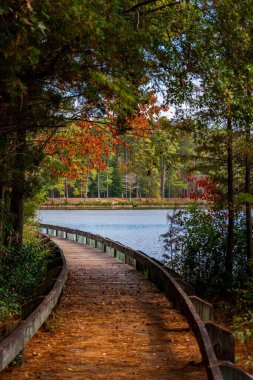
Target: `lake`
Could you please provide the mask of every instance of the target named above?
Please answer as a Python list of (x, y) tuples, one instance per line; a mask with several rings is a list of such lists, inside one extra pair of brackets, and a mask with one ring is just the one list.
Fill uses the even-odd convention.
[(40, 210), (38, 214), (39, 220), (43, 223), (67, 227), (89, 232), (95, 233), (100, 235), (122, 243), (134, 249), (142, 251), (151, 256), (160, 259), (163, 252), (163, 246), (161, 236), (168, 229), (166, 217), (168, 213), (172, 213), (174, 211), (165, 209), (159, 210), (149, 210), (144, 210)]

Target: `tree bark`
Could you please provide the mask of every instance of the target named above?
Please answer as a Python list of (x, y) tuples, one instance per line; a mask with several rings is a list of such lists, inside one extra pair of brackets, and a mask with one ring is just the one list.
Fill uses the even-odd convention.
[(1, 183), (0, 184), (0, 244), (2, 243), (4, 238), (3, 234), (4, 220), (4, 214), (5, 196), (5, 185)]
[(17, 133), (17, 145), (15, 157), (15, 169), (13, 173), (13, 177), (11, 183), (12, 192), (11, 190), (10, 212), (13, 218), (12, 223), (12, 228), (13, 232), (11, 235), (11, 239), (9, 239), (8, 244), (14, 245), (22, 242), (23, 231), (24, 217), (24, 205), (25, 183), (25, 170), (26, 140), (26, 133), (24, 130)]
[(108, 171), (106, 174), (106, 198), (109, 198), (109, 180)]
[(234, 187), (233, 164), (233, 138), (232, 119), (230, 115), (227, 118), (227, 173), (228, 177), (227, 182), (228, 194), (227, 198), (228, 214), (228, 218), (227, 241), (227, 249), (225, 267), (226, 272), (228, 277), (227, 279), (229, 283), (227, 285), (229, 286), (231, 282), (232, 278), (233, 258), (233, 249), (234, 227)]
[(98, 190), (97, 191), (97, 195), (99, 199), (100, 197), (100, 174), (98, 171), (97, 178), (97, 188)]
[[(252, 235), (252, 214), (251, 205), (248, 201), (245, 204), (246, 227), (246, 242), (247, 256), (250, 272), (252, 272), (253, 256)], [(245, 193), (250, 193), (250, 186), (251, 166), (251, 160), (249, 156), (249, 152), (250, 136), (251, 130), (250, 125), (247, 126), (246, 135), (246, 145), (245, 166)]]
[(127, 199), (128, 195), (128, 189), (127, 176), (127, 172), (125, 175), (125, 196)]
[(140, 177), (137, 178), (136, 191), (136, 198), (140, 198)]
[(164, 198), (165, 196), (165, 188), (166, 172), (166, 165), (164, 161), (162, 161), (162, 166), (161, 181), (161, 197)]
[(68, 197), (69, 199), (68, 194), (68, 181), (66, 177), (65, 179), (65, 192), (64, 190), (65, 196), (65, 201), (67, 204), (68, 201)]
[(89, 184), (89, 172), (87, 174), (86, 185), (85, 192), (86, 190), (85, 198), (88, 198)]

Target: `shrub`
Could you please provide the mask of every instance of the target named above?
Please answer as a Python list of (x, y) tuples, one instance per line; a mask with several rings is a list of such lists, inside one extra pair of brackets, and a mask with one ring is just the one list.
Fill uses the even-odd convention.
[(18, 297), (16, 293), (9, 290), (3, 287), (0, 287), (0, 322), (13, 317), (20, 314), (20, 306), (17, 299)]
[[(225, 210), (210, 212), (206, 210), (200, 210), (194, 205), (187, 211), (179, 210), (168, 216), (169, 228), (168, 232), (163, 235), (165, 252), (164, 257), (165, 264), (180, 273), (184, 279), (196, 288), (201, 295), (222, 294), (226, 288), (226, 284), (224, 283), (225, 273), (226, 241), (227, 237), (227, 215)], [(247, 272), (247, 265), (245, 241), (244, 221), (242, 215), (238, 214), (235, 222), (234, 241), (234, 257), (233, 280), (232, 287), (237, 288), (241, 288), (245, 283), (245, 275)]]
[(247, 368), (252, 370), (253, 366), (253, 352), (252, 348), (253, 338), (253, 313), (250, 309), (248, 312), (239, 316), (234, 317), (233, 323), (232, 327), (234, 336), (239, 340), (242, 345), (243, 349), (243, 353), (244, 359), (240, 360), (239, 358), (238, 360), (245, 364)]
[(6, 257), (3, 261), (3, 266), (5, 269), (5, 277), (9, 287), (17, 292), (21, 297), (25, 297), (32, 292), (34, 288), (40, 284), (43, 280), (46, 274), (48, 257), (49, 254), (40, 246), (36, 240), (23, 244), (17, 247), (12, 247), (9, 249)]
[(20, 306), (23, 302), (31, 297), (36, 287), (44, 280), (47, 269), (47, 264), (51, 256), (49, 252), (42, 248), (40, 244), (40, 240), (36, 237), (34, 232), (30, 228), (26, 230), (23, 244), (18, 246), (5, 248), (5, 250), (1, 260), (0, 279), (0, 321), (16, 316), (20, 311)]

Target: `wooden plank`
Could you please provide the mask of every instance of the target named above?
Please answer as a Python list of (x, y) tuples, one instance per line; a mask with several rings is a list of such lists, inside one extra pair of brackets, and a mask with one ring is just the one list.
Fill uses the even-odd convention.
[(26, 355), (26, 364), (20, 368), (4, 373), (4, 378), (0, 373), (0, 380), (43, 379), (107, 379), (184, 380), (207, 379), (205, 370), (201, 363), (201, 357), (197, 343), (186, 320), (159, 290), (141, 274), (137, 272), (131, 267), (118, 261), (113, 257), (94, 248), (62, 239), (54, 238), (64, 251), (69, 271), (69, 277), (64, 295), (57, 310), (60, 322), (56, 333), (42, 331), (27, 344)]

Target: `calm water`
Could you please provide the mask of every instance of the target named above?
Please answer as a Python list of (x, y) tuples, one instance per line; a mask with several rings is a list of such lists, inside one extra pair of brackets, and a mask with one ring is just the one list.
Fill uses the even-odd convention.
[(159, 258), (163, 252), (161, 234), (167, 231), (167, 226), (166, 217), (167, 213), (173, 210), (161, 210), (39, 210), (39, 220), (43, 223), (52, 224), (60, 226), (64, 226), (94, 233), (107, 237), (120, 242), (136, 250), (140, 250), (153, 257)]

